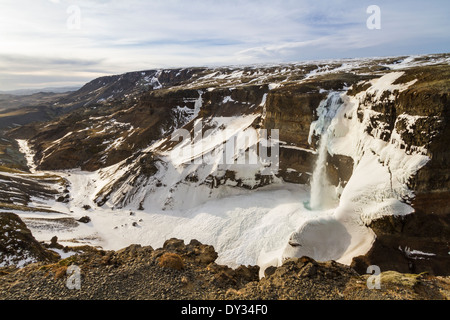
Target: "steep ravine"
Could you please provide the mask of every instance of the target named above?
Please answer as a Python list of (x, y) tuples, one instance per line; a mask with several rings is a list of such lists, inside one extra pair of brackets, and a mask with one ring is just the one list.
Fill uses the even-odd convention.
[[(279, 259), (305, 255), (348, 263), (363, 274), (369, 265), (378, 265), (383, 270), (449, 274), (449, 168), (448, 133), (450, 68), (445, 56), (442, 63), (427, 64), (427, 60), (417, 60), (399, 70), (390, 71), (387, 62), (358, 62), (330, 65), (325, 73), (315, 72), (324, 68), (317, 66), (297, 66), (254, 69), (195, 69), (191, 72), (179, 70), (148, 74), (129, 74), (114, 78), (103, 90), (108, 93), (118, 89), (118, 80), (126, 82), (133, 95), (85, 106), (43, 125), (38, 123), (23, 128), (35, 154), (38, 170), (83, 169), (82, 178), (75, 183), (87, 182), (96, 186), (85, 190), (86, 203), (68, 203), (67, 211), (80, 209), (69, 206), (93, 206), (93, 224), (99, 226), (110, 213), (137, 211), (140, 218), (153, 217), (160, 223), (163, 215), (186, 222), (189, 228), (175, 228), (178, 235), (189, 237), (187, 231), (217, 232), (214, 246), (230, 260), (251, 251), (249, 261), (257, 262), (261, 244), (277, 247)], [(213, 155), (211, 165), (181, 162), (173, 154), (183, 148), (175, 141), (171, 141), (171, 134), (182, 128), (193, 137), (200, 122), (216, 141), (203, 140), (211, 150), (222, 151), (235, 134), (247, 134), (237, 147), (251, 155), (263, 139), (263, 130), (278, 130), (279, 156), (279, 170), (267, 175), (260, 174), (271, 165), (260, 161), (252, 166), (221, 165)], [(333, 210), (319, 214), (308, 210), (304, 203), (320, 151), (326, 166), (326, 176), (339, 202)], [(320, 135), (311, 135), (311, 124), (318, 119), (317, 107), (334, 91), (342, 95), (342, 105), (329, 125), (327, 148), (320, 149)], [(281, 237), (274, 242), (253, 240), (247, 249), (241, 242), (235, 249), (231, 243), (261, 236), (263, 229)], [(313, 233), (320, 227), (329, 241), (318, 245), (319, 237), (303, 244), (304, 236)], [(128, 240), (148, 241), (143, 223)], [(282, 255), (279, 246), (283, 232), (293, 234)], [(229, 209), (227, 200), (235, 199), (243, 211), (242, 216)], [(132, 84), (145, 76), (147, 89), (134, 90)], [(87, 85), (73, 97), (89, 97), (91, 93)], [(206, 223), (209, 219), (219, 224), (189, 229), (195, 223)], [(278, 215), (280, 225), (292, 228), (277, 232), (274, 224)], [(222, 226), (218, 221), (225, 218), (240, 218)], [(77, 172), (62, 175), (73, 182)], [(20, 138), (20, 129), (11, 132), (11, 137)], [(89, 84), (97, 89), (104, 78)], [(197, 153), (190, 160), (202, 159), (205, 154)], [(243, 229), (238, 236), (225, 227), (233, 225), (233, 232)], [(251, 195), (261, 196), (261, 201), (249, 200)], [(237, 150), (233, 157), (237, 161), (243, 155)], [(264, 196), (277, 194), (272, 203)], [(324, 255), (314, 253), (315, 246), (319, 247)], [(287, 203), (278, 205), (276, 200), (286, 199)], [(312, 223), (305, 222), (310, 214)], [(120, 237), (129, 236), (124, 230)], [(212, 204), (221, 206), (212, 210)]]

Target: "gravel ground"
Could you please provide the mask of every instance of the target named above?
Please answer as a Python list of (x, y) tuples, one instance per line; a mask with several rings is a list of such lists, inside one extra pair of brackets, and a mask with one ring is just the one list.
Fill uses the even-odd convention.
[[(280, 267), (266, 270), (266, 277), (258, 278), (259, 267), (242, 267), (235, 270), (214, 263), (217, 255), (211, 246), (207, 246), (195, 241), (186, 246), (181, 240), (172, 239), (167, 241), (163, 248), (155, 250), (151, 248), (134, 245), (116, 252), (87, 248), (84, 252), (52, 264), (36, 263), (20, 269), (6, 268), (0, 269), (0, 299), (5, 300), (186, 300), (353, 300), (368, 299), (372, 300), (399, 299), (448, 299), (450, 295), (450, 278), (424, 275), (406, 275), (394, 272), (381, 274), (381, 290), (368, 290), (367, 285), (367, 276), (358, 275), (352, 268), (333, 262), (320, 263), (306, 257), (288, 260)], [(165, 254), (170, 252), (176, 254), (183, 266), (168, 263), (163, 267), (161, 263)], [(76, 265), (80, 272), (80, 288), (68, 289), (76, 284), (74, 275), (69, 272)]]

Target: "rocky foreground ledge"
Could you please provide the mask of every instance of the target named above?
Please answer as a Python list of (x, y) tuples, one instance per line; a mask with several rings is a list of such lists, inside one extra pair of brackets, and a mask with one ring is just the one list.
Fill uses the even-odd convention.
[[(59, 252), (78, 250), (76, 254), (64, 259), (60, 259), (54, 255), (42, 254), (49, 248), (39, 248), (40, 261), (29, 264), (21, 268), (11, 266), (0, 268), (0, 299), (53, 300), (69, 299), (122, 300), (291, 300), (313, 299), (317, 300), (404, 299), (446, 299), (450, 298), (450, 277), (437, 277), (426, 274), (403, 274), (391, 271), (381, 273), (379, 280), (380, 289), (369, 289), (368, 282), (373, 285), (377, 283), (368, 275), (360, 275), (353, 268), (334, 262), (318, 262), (306, 257), (286, 260), (281, 267), (271, 267), (265, 270), (265, 276), (259, 279), (259, 266), (244, 266), (234, 269), (214, 263), (218, 256), (213, 247), (193, 240), (187, 245), (183, 240), (171, 239), (165, 242), (162, 248), (156, 250), (149, 246), (132, 245), (119, 251), (106, 251), (87, 246), (75, 249), (61, 246), (55, 240), (46, 247), (58, 248)], [(2, 237), (0, 247), (3, 255), (12, 248), (11, 243), (15, 239)], [(25, 226), (21, 225), (20, 234), (28, 233)], [(16, 215), (8, 214), (10, 219), (18, 219)], [(10, 224), (1, 226), (4, 230)], [(33, 242), (33, 251), (37, 243)]]

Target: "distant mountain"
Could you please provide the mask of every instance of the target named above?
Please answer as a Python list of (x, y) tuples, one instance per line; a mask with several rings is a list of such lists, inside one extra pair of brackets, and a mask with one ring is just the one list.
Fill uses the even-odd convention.
[[(101, 106), (108, 108), (128, 103), (146, 92), (167, 87), (175, 86), (190, 80), (206, 69), (189, 68), (191, 69), (153, 70), (130, 72), (125, 74), (101, 77), (91, 81), (80, 88), (50, 88), (35, 90), (18, 90), (0, 94), (0, 129), (23, 125), (37, 121), (47, 121), (81, 108), (95, 108)], [(40, 91), (35, 93), (32, 91)]]
[(79, 86), (73, 86), (71, 87), (52, 87), (33, 89), (22, 89), (6, 91), (1, 91), (0, 89), (0, 94), (5, 94), (19, 96), (32, 95), (38, 93), (64, 93), (69, 92), (76, 91), (81, 87)]

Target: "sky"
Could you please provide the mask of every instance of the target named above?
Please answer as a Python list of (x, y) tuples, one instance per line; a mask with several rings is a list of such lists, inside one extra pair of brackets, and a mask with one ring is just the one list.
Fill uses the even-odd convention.
[[(30, 88), (80, 86), (100, 76), (158, 68), (242, 65), (266, 63), (285, 63), (325, 59), (391, 56), (450, 52), (450, 0), (430, 0), (426, 1), (344, 0), (331, 1), (317, 0), (86, 0), (0, 0), (0, 91)], [(370, 5), (377, 5), (381, 13), (374, 18), (375, 11), (366, 11)], [(379, 22), (376, 29), (368, 27), (368, 21)]]

